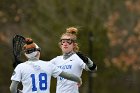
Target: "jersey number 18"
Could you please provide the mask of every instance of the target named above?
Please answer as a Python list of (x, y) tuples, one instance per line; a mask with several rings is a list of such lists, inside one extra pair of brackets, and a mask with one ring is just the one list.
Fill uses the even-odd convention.
[[(39, 81), (39, 86), (40, 90), (46, 90), (47, 88), (47, 74), (45, 73), (40, 73), (38, 77)], [(31, 74), (32, 82), (32, 91), (37, 91), (36, 83), (34, 82), (36, 81), (35, 74)]]

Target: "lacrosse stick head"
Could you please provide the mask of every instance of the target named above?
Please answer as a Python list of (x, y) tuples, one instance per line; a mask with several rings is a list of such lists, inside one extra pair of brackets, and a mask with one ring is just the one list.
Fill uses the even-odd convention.
[(14, 69), (20, 62), (21, 64), (20, 58), (22, 51), (22, 47), (25, 45), (26, 41), (25, 43), (25, 38), (23, 36), (19, 35), (15, 35), (13, 38), (13, 50), (14, 60), (15, 58), (13, 65)]
[(13, 53), (15, 57), (19, 58), (21, 54), (22, 50), (22, 48), (25, 44), (25, 38), (23, 36), (19, 35), (15, 35), (13, 39)]

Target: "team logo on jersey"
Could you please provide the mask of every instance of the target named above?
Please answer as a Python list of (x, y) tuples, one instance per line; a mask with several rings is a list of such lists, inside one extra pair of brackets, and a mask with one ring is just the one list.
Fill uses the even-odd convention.
[(41, 67), (37, 65), (33, 65), (33, 68), (36, 70), (40, 70), (41, 68)]
[(12, 74), (13, 75), (17, 74), (16, 73), (15, 70)]
[(58, 66), (59, 68), (64, 70), (65, 69), (72, 69), (72, 65), (64, 65), (62, 66)]

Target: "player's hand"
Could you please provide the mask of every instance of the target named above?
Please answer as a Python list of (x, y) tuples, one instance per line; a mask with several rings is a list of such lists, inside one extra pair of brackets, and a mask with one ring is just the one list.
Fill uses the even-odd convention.
[(84, 55), (84, 54), (80, 52), (76, 52), (76, 53), (83, 61), (83, 62), (87, 64), (88, 62), (88, 57)]
[(82, 84), (82, 79), (80, 77), (80, 82), (78, 83), (77, 84), (79, 88)]
[(23, 93), (22, 90), (20, 90), (19, 88), (17, 93)]

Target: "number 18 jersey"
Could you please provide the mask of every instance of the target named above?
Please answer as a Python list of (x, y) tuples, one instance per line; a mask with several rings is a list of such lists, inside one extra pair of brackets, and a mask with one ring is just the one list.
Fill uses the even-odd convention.
[(15, 69), (11, 78), (11, 80), (13, 80), (17, 81), (22, 82), (23, 88), (23, 93), (50, 93), (50, 86), (51, 76), (56, 77), (63, 71), (51, 63), (50, 62), (46, 62), (41, 60), (36, 60), (38, 61), (27, 61), (18, 65)]

